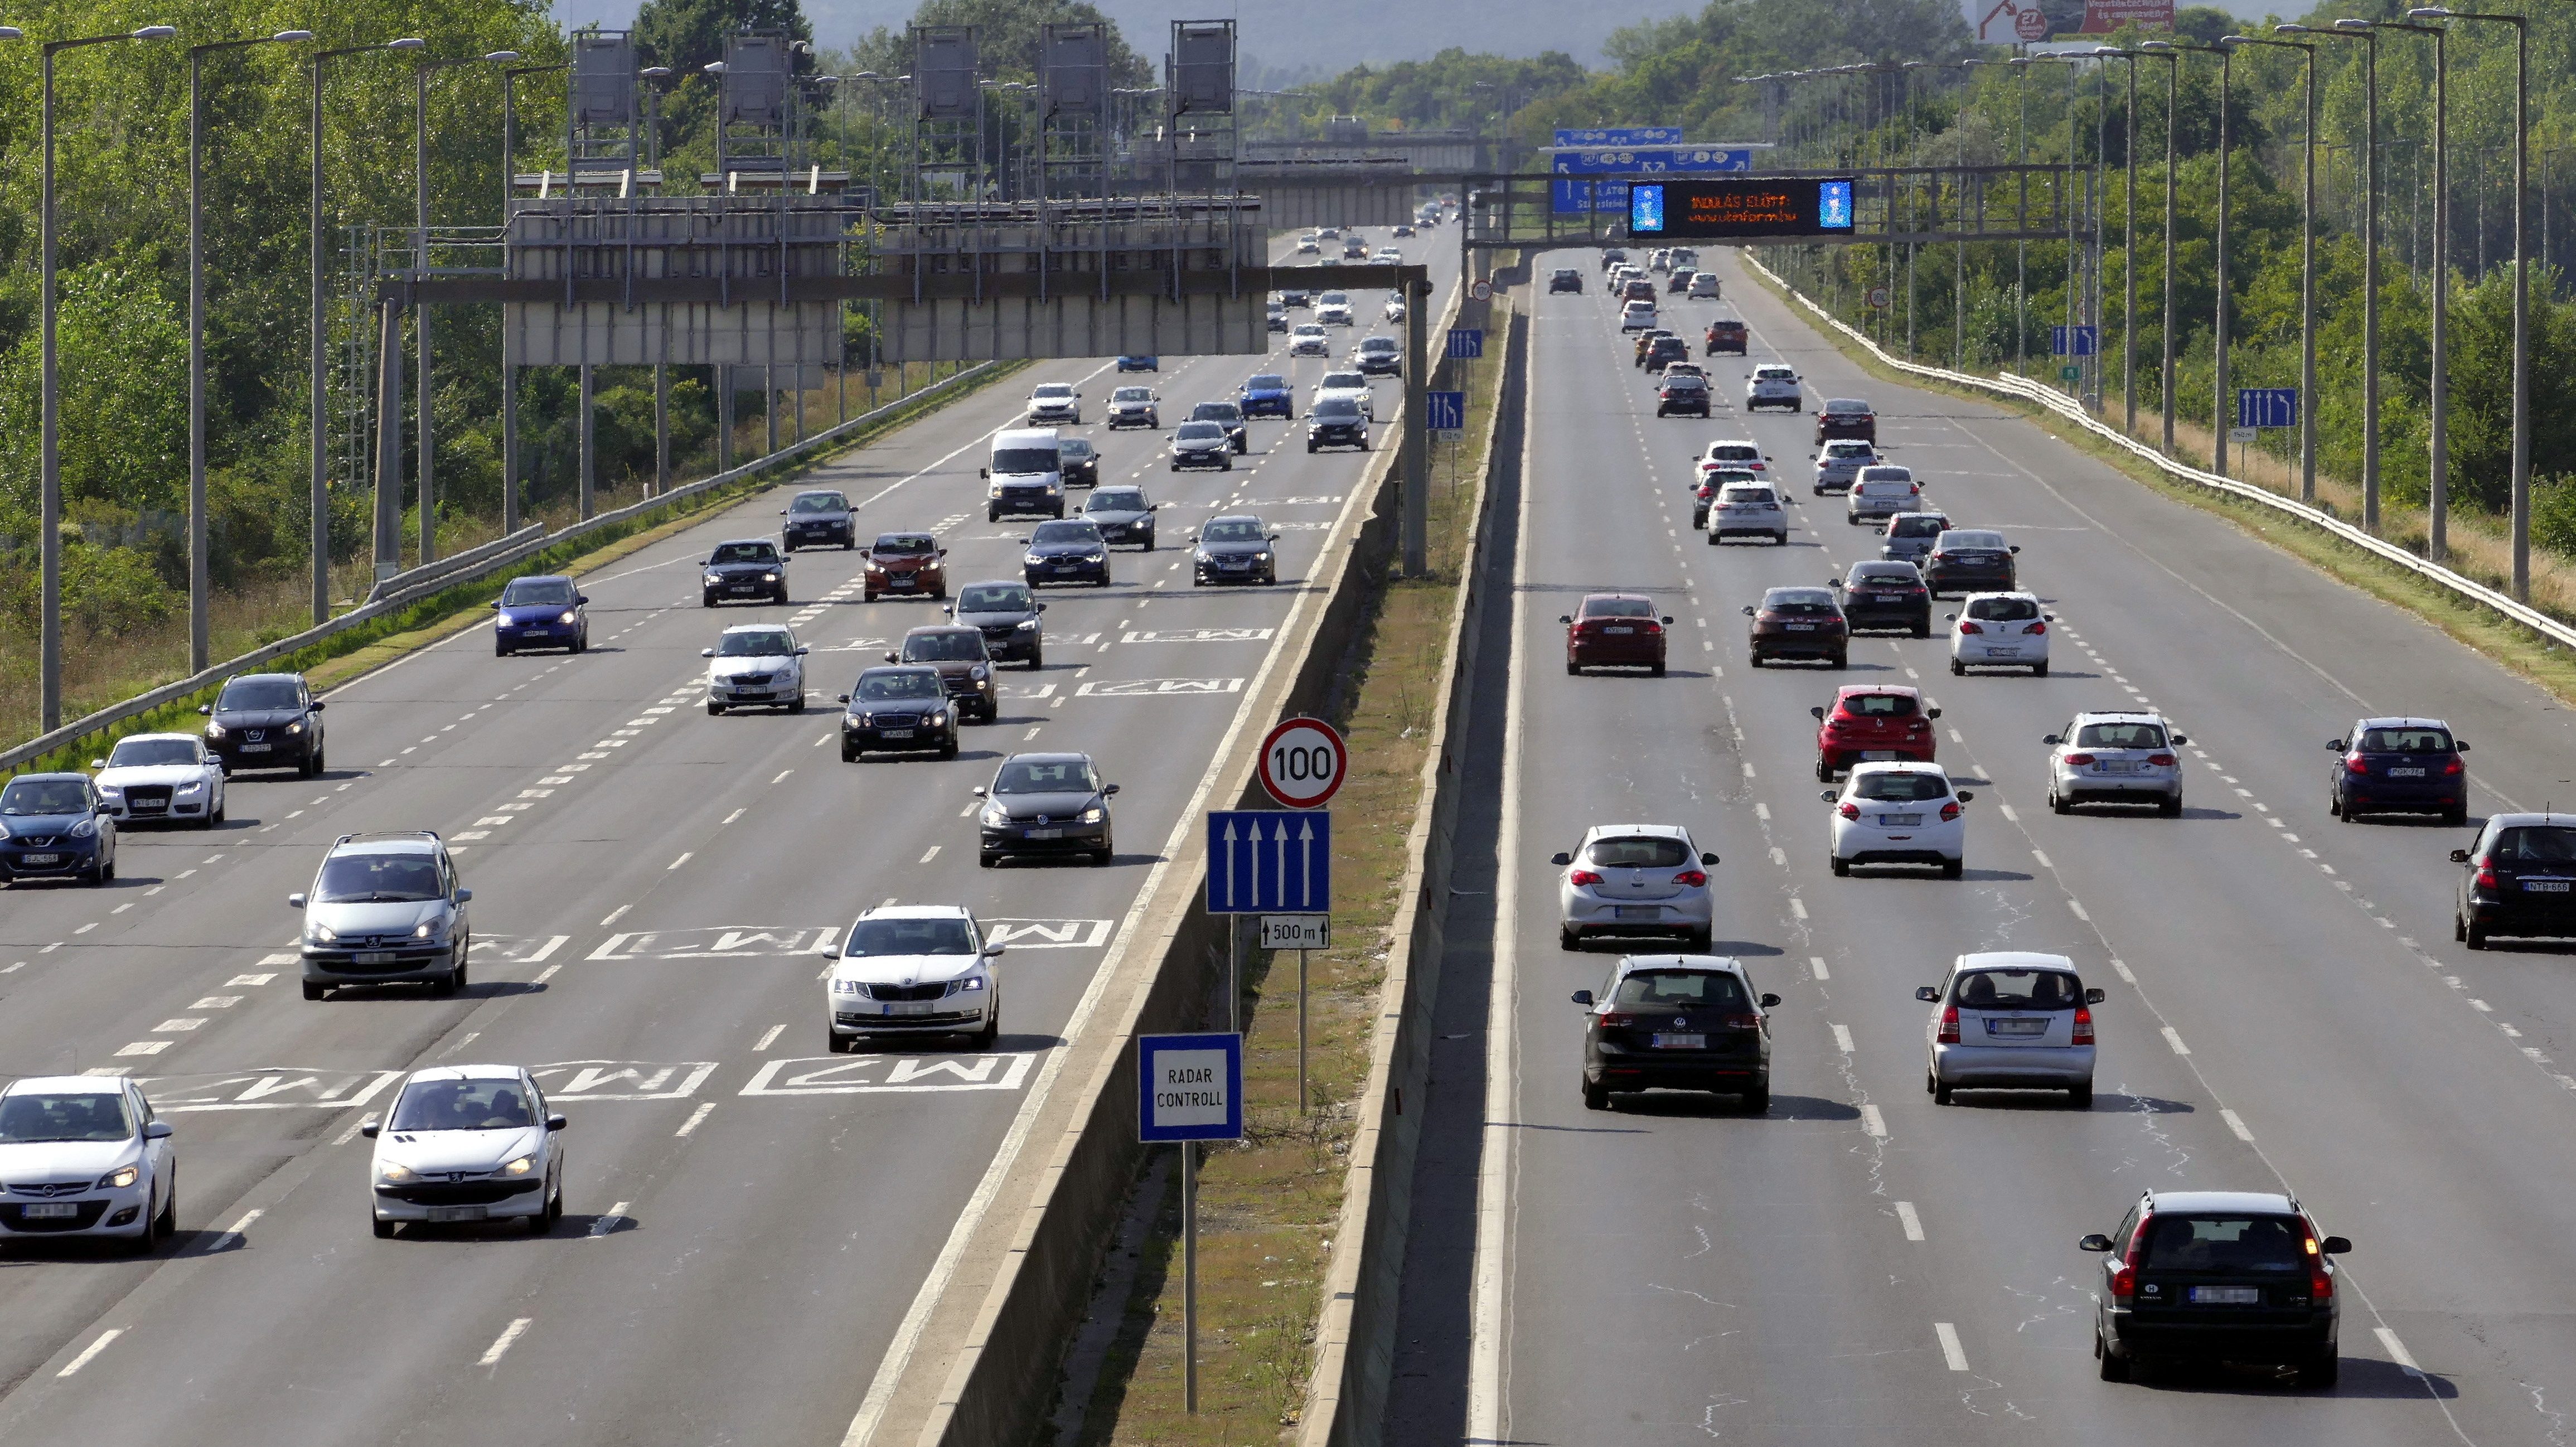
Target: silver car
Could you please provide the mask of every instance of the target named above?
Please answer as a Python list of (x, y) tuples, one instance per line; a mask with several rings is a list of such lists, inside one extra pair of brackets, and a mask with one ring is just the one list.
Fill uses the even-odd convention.
[(2085, 988), (2067, 956), (2022, 952), (1983, 952), (1959, 955), (1942, 985), (1919, 987), (1915, 997), (1934, 1006), (1926, 1026), (1927, 1051), (1926, 1088), (1938, 1105), (1951, 1105), (1955, 1088), (2065, 1090), (2078, 1110), (2091, 1106), (2095, 1069), (2095, 1024), (2089, 1007), (2104, 1000), (2103, 990)]
[(0, 1203), (0, 1243), (43, 1238), (121, 1238), (130, 1250), (146, 1254), (176, 1231), (176, 1160), (170, 1125), (156, 1117), (141, 1086), (133, 1080), (93, 1075), (20, 1078), (0, 1088), (0, 1177), (7, 1200)]
[(1553, 855), (1551, 862), (1564, 870), (1560, 880), (1560, 946), (1579, 950), (1586, 935), (1680, 935), (1694, 952), (1708, 950), (1712, 936), (1713, 904), (1706, 867), (1719, 863), (1716, 853), (1699, 851), (1685, 827), (1674, 825), (1637, 824), (1593, 826), (1573, 852)]
[(1708, 543), (1714, 546), (1730, 536), (1764, 537), (1776, 545), (1786, 546), (1788, 535), (1785, 511), (1777, 494), (1766, 483), (1729, 484), (1720, 489), (1709, 514)]
[(2060, 732), (2047, 735), (2044, 742), (2050, 746), (2048, 803), (2060, 815), (2083, 803), (2153, 804), (2164, 817), (2178, 817), (2182, 812), (2183, 780), (2177, 749), (2189, 743), (2187, 736), (2172, 732), (2162, 715), (2149, 711), (2081, 712)]
[(1844, 439), (1827, 442), (1816, 456), (1813, 492), (1818, 496), (1847, 491), (1862, 468), (1877, 464), (1880, 460), (1873, 445), (1866, 441)]
[(1847, 493), (1847, 522), (1856, 525), (1915, 510), (1920, 507), (1921, 488), (1908, 467), (1889, 464), (1874, 464), (1860, 468)]
[(466, 908), (473, 892), (462, 886), (445, 842), (435, 832), (419, 831), (340, 836), (326, 855), (309, 892), (289, 895), (288, 904), (305, 914), (301, 953), (304, 999), (318, 1002), (334, 986), (411, 982), (430, 984), (438, 995), (452, 995), (467, 984), (471, 937)]
[(1909, 561), (1919, 565), (1930, 553), (1941, 534), (1953, 525), (1947, 515), (1935, 509), (1919, 509), (1909, 513), (1898, 513), (1888, 518), (1880, 552), (1883, 561)]
[(542, 1093), (527, 1068), (510, 1065), (435, 1066), (415, 1071), (404, 1081), (386, 1119), (366, 1118), (359, 1133), (375, 1141), (370, 1173), (373, 1232), (378, 1239), (393, 1237), (403, 1223), (440, 1224), (517, 1220), (532, 1234), (545, 1235), (563, 1215), (564, 1151), (557, 1137), (568, 1126), (565, 1116), (548, 1113)]

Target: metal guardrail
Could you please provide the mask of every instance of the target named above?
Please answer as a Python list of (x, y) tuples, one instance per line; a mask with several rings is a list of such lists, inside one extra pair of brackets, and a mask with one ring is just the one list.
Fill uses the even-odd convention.
[(1, 752), (0, 770), (13, 769), (56, 749), (216, 685), (232, 675), (284, 657), (417, 602), (447, 588), (478, 580), (532, 555), (794, 461), (861, 428), (983, 374), (999, 364), (986, 361), (894, 402), (884, 405), (754, 461), (552, 532), (537, 523), (509, 536), (381, 581), (361, 606), (321, 624), (112, 705)]
[(2576, 628), (2540, 610), (2324, 512), (2248, 483), (2185, 465), (2091, 416), (2080, 405), (2045, 384), (2009, 373), (1991, 378), (1918, 364), (1892, 356), (1859, 331), (1835, 317), (1747, 252), (1746, 262), (1778, 284), (1785, 293), (1889, 367), (1911, 375), (1994, 392), (2036, 404), (2153, 465), (2172, 477), (2253, 501), (2325, 531), (2566, 646), (2576, 648)]

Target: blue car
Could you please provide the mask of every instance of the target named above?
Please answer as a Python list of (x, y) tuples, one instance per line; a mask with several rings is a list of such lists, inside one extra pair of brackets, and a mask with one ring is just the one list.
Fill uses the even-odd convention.
[(101, 885), (115, 878), (116, 827), (90, 777), (76, 773), (20, 775), (0, 790), (0, 883), (51, 878), (75, 879), (91, 885)]
[(502, 657), (529, 648), (561, 648), (577, 654), (587, 649), (586, 595), (580, 594), (572, 578), (560, 576), (531, 576), (510, 580), (500, 600), (492, 605), (496, 611), (495, 654)]
[(1145, 355), (1122, 355), (1117, 358), (1116, 369), (1117, 373), (1138, 372), (1159, 372), (1159, 360), (1157, 356)]
[(2445, 722), (2432, 718), (2390, 717), (2358, 719), (2346, 737), (2332, 741), (2328, 747), (2340, 755), (2331, 774), (2330, 813), (2350, 823), (2368, 812), (2437, 814), (2445, 824), (2460, 826), (2467, 818), (2466, 774), (2461, 755), (2470, 745), (2457, 739)]
[(1277, 374), (1258, 374), (1247, 379), (1238, 392), (1238, 400), (1243, 416), (1247, 418), (1267, 416), (1293, 420), (1295, 409), (1293, 391), (1287, 378)]
[(1112, 583), (1106, 543), (1099, 526), (1087, 520), (1043, 521), (1028, 541), (1023, 575), (1031, 588), (1052, 583), (1086, 583), (1105, 588)]

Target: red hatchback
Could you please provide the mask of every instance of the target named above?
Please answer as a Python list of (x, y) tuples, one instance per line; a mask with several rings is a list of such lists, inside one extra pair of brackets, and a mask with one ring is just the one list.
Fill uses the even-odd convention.
[(1657, 615), (1651, 600), (1637, 595), (1587, 594), (1576, 613), (1559, 617), (1566, 626), (1566, 669), (1569, 674), (1580, 674), (1586, 667), (1605, 666), (1645, 667), (1656, 677), (1665, 675), (1670, 617)]
[(1930, 721), (1941, 716), (1940, 708), (1925, 708), (1917, 688), (1885, 685), (1852, 685), (1838, 690), (1832, 707), (1813, 707), (1810, 713), (1821, 721), (1818, 733), (1816, 775), (1819, 782), (1831, 782), (1839, 772), (1858, 762), (1884, 760), (1934, 762), (1937, 737)]

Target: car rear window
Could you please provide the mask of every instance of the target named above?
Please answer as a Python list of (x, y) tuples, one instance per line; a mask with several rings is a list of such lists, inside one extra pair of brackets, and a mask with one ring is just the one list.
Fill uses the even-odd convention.
[(2140, 1268), (2172, 1272), (2241, 1273), (2297, 1273), (2307, 1270), (2304, 1247), (2308, 1232), (2298, 1218), (2275, 1215), (2216, 1216), (2159, 1214), (2148, 1218), (2139, 1246), (2137, 1264)]
[(1761, 456), (1758, 446), (1747, 443), (1715, 443), (1710, 445), (1705, 455), (1711, 461), (1757, 461)]
[(1855, 798), (1874, 801), (1903, 802), (1929, 801), (1947, 798), (1949, 790), (1946, 778), (1936, 774), (1904, 772), (1863, 774), (1853, 784), (1852, 793)]
[(2025, 969), (1985, 969), (1963, 972), (1956, 981), (1952, 999), (1959, 1006), (1992, 1010), (2054, 1010), (2074, 1008), (2082, 1000), (2079, 977), (2059, 970)]
[(1966, 617), (1983, 621), (2030, 621), (2039, 618), (2039, 606), (2030, 599), (2006, 597), (1987, 597), (1971, 600), (1965, 609)]
[(1583, 603), (1580, 616), (1587, 618), (1653, 617), (1652, 605), (1648, 600), (1632, 598), (1591, 598)]
[(1944, 535), (1939, 545), (1941, 552), (2004, 551), (2008, 546), (2001, 534), (1983, 530), (1953, 530)]
[(1910, 469), (1894, 465), (1874, 465), (1862, 469), (1858, 475), (1860, 482), (1890, 482), (1909, 483), (1913, 481)]
[(1892, 522), (1890, 536), (1903, 538), (1932, 537), (1938, 536), (1946, 526), (1946, 520), (1933, 514), (1897, 518)]
[(1867, 443), (1845, 442), (1838, 442), (1827, 445), (1826, 458), (1837, 460), (1869, 459), (1874, 456), (1873, 450)]
[(2416, 753), (2439, 754), (2452, 752), (2452, 742), (2446, 730), (2428, 728), (2374, 728), (2364, 732), (2357, 746), (2358, 751), (2376, 753)]
[(1846, 714), (1863, 717), (1908, 717), (1917, 713), (1917, 700), (1911, 695), (1880, 693), (1845, 694), (1840, 707)]
[(1831, 413), (1869, 415), (1872, 411), (1871, 403), (1856, 399), (1831, 399), (1826, 402), (1824, 410)]
[(1857, 585), (1881, 586), (1898, 585), (1915, 585), (1920, 583), (1920, 574), (1909, 565), (1885, 564), (1856, 568), (1850, 581)]
[(1596, 866), (1646, 868), (1681, 868), (1692, 863), (1692, 856), (1686, 844), (1678, 839), (1659, 836), (1605, 837), (1593, 841), (1585, 853), (1585, 862)]
[(1693, 1008), (1748, 1013), (1754, 1008), (1742, 980), (1731, 972), (1698, 970), (1658, 969), (1635, 971), (1619, 981), (1610, 1003), (1617, 1006), (1684, 1009)]
[(2503, 829), (2489, 855), (2489, 861), (2512, 864), (2576, 865), (2576, 828), (2561, 826), (2520, 826)]
[(1830, 594), (1819, 590), (1776, 590), (1766, 595), (1761, 606), (1763, 611), (1790, 615), (1829, 614), (1835, 611), (1837, 605)]
[(1728, 504), (1770, 503), (1776, 500), (1769, 488), (1757, 485), (1745, 486), (1729, 486), (1722, 491), (1720, 502)]
[(2160, 749), (2166, 746), (2166, 731), (2157, 724), (2135, 722), (2085, 724), (2078, 732), (2075, 742), (2077, 747), (2114, 749)]

